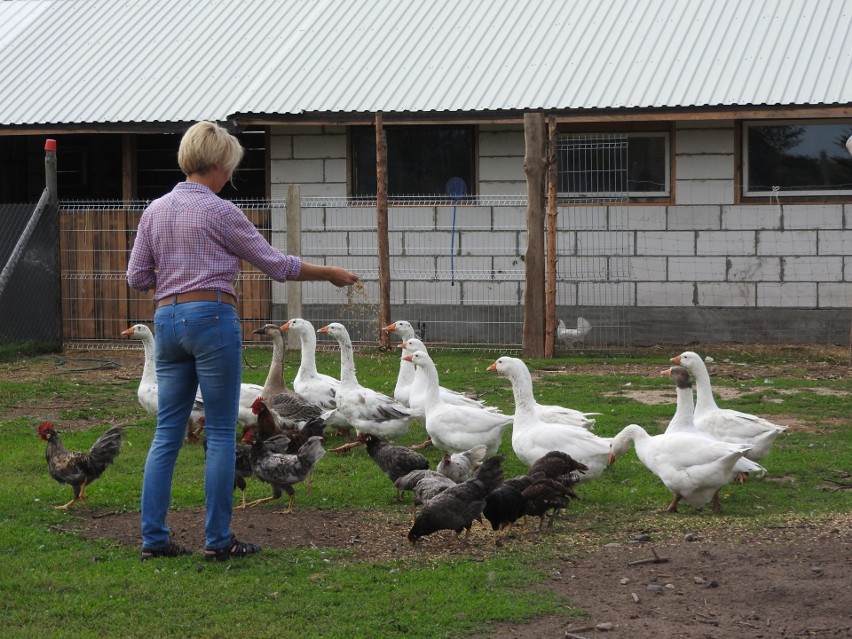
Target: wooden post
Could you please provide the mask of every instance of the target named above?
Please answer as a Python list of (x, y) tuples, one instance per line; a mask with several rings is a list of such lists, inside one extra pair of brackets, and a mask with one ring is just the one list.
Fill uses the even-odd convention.
[(545, 169), (546, 162), (545, 151), (545, 116), (540, 113), (524, 113), (525, 146), (525, 170), (527, 181), (528, 204), (526, 213), (528, 242), (525, 260), (525, 277), (524, 318), (522, 352), (525, 357), (543, 358), (545, 354), (544, 342), (545, 324), (544, 312), (545, 308), (544, 203)]
[[(285, 212), (286, 218), (286, 254), (301, 256), (302, 252), (301, 239), (301, 226), (300, 185), (291, 183), (288, 187)], [(289, 281), (286, 285), (287, 319), (302, 317), (302, 287), (300, 281)], [(300, 338), (291, 331), (288, 331), (288, 348), (296, 349), (300, 348)]]
[(555, 332), (555, 310), (557, 267), (557, 247), (556, 243), (558, 207), (557, 190), (557, 125), (555, 116), (551, 114), (548, 118), (547, 145), (547, 247), (545, 322), (545, 358), (553, 358), (554, 354)]
[(377, 194), (376, 202), (377, 220), (379, 296), (379, 344), (381, 348), (388, 348), (390, 341), (389, 334), (380, 330), (390, 323), (390, 270), (388, 224), (388, 190), (387, 167), (387, 144), (384, 130), (382, 113), (378, 112), (375, 119)]

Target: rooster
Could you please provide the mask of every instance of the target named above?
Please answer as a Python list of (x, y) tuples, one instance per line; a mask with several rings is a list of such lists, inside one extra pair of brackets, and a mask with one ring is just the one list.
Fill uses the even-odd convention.
[(592, 327), (591, 323), (583, 317), (577, 317), (577, 327), (568, 329), (563, 320), (557, 318), (557, 322), (556, 337), (567, 346), (574, 348), (577, 343), (584, 343), (586, 335), (588, 334)]
[(480, 519), (488, 494), (502, 482), (503, 476), (502, 462), (504, 457), (498, 455), (483, 462), (475, 476), (464, 482), (448, 488), (425, 503), (408, 534), (408, 540), (414, 543), (423, 537), (439, 530), (455, 530), (457, 539), (462, 530), (466, 530), (465, 536), (460, 545), (466, 545), (473, 519)]
[[(376, 436), (361, 432), (358, 436), (358, 441), (365, 444), (369, 455), (378, 467), (394, 482), (414, 470), (425, 470), (429, 468), (429, 462), (423, 455), (407, 447), (388, 444)], [(397, 489), (397, 502), (401, 499), (401, 490)]]
[(251, 444), (250, 456), (253, 474), (256, 478), (271, 485), (273, 492), (273, 496), (253, 501), (247, 506), (250, 507), (279, 498), (284, 491), (290, 496), (288, 507), (282, 514), (292, 514), (295, 497), (294, 485), (305, 480), (317, 462), (324, 456), (326, 452), (322, 446), (322, 437), (316, 436), (311, 437), (302, 445), (297, 454), (271, 452), (255, 431), (249, 431), (243, 438), (245, 442)]
[(59, 483), (72, 485), (74, 497), (70, 502), (54, 508), (65, 510), (79, 500), (88, 505), (85, 492), (86, 486), (102, 475), (105, 470), (114, 460), (119, 453), (123, 426), (113, 426), (100, 436), (87, 453), (67, 450), (61, 440), (52, 423), (44, 422), (38, 428), (38, 434), (41, 439), (47, 442), (46, 457), (50, 475)]

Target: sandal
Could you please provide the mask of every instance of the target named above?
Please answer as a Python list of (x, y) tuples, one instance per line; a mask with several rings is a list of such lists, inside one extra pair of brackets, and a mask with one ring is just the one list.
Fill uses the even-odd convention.
[(194, 554), (192, 550), (169, 541), (168, 545), (162, 548), (150, 549), (142, 548), (140, 558), (142, 562), (152, 558), (185, 556)]
[(232, 534), (230, 545), (219, 549), (206, 549), (205, 556), (205, 561), (223, 561), (228, 560), (234, 557), (239, 558), (262, 551), (260, 546), (253, 544), (238, 541)]

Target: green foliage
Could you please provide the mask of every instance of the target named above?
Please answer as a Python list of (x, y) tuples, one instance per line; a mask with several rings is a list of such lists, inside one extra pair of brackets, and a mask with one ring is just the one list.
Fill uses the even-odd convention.
[[(43, 443), (34, 435), (42, 402), (61, 403), (62, 419), (76, 422), (75, 428), (61, 434), (68, 448), (86, 450), (111, 422), (127, 424), (120, 458), (88, 492), (100, 511), (138, 512), (142, 471), (155, 424), (136, 404), (136, 383), (118, 378), (103, 382), (89, 381), (85, 373), (50, 372), (33, 382), (4, 373), (0, 386), (0, 532), (2, 560), (0, 609), (8, 637), (268, 637), (465, 637), (499, 621), (518, 622), (544, 614), (583, 614), (541, 588), (547, 560), (572, 553), (575, 546), (625, 540), (630, 534), (652, 530), (662, 535), (722, 526), (757, 527), (847, 512), (852, 504), (848, 490), (834, 490), (834, 481), (847, 482), (852, 463), (848, 379), (812, 379), (795, 372), (745, 383), (733, 378), (714, 379), (714, 388), (728, 387), (743, 393), (719, 404), (795, 424), (764, 461), (766, 476), (725, 487), (721, 514), (684, 507), (675, 515), (659, 514), (672, 498), (666, 488), (629, 452), (597, 479), (576, 487), (581, 499), (539, 542), (508, 547), (481, 560), (459, 554), (447, 559), (354, 561), (341, 551), (309, 549), (268, 550), (250, 561), (208, 565), (193, 557), (144, 564), (138, 560), (138, 548), (85, 539), (75, 531), (75, 515), (51, 508), (70, 499), (70, 488), (58, 485), (47, 473)], [(530, 361), (537, 400), (598, 412), (596, 433), (611, 437), (629, 423), (638, 423), (654, 434), (662, 431), (673, 412), (674, 391), (670, 380), (658, 375), (672, 353), (642, 358), (580, 355), (569, 361)], [(392, 489), (362, 448), (343, 456), (327, 454), (313, 474), (313, 490), (298, 492), (300, 510), (353, 509), (376, 515), (399, 512)], [(503, 353), (433, 351), (443, 385), (473, 393), (507, 412), (514, 411), (510, 382), (486, 368)], [(177, 465), (173, 494), (173, 508), (197, 508), (203, 504), (203, 449), (184, 446)], [(356, 348), (357, 370), (361, 383), (391, 394), (398, 364), (399, 351)], [(247, 349), (244, 381), (262, 383), (270, 360), (267, 348)], [(501, 447), (507, 477), (526, 471), (514, 455), (508, 432)], [(336, 376), (340, 357), (331, 350), (317, 353), (318, 369)], [(417, 424), (399, 444), (423, 442), (425, 430)], [(558, 364), (596, 366), (580, 374), (565, 372)], [(664, 396), (658, 404), (639, 401), (637, 392)], [(249, 497), (264, 496), (266, 487), (250, 481)], [(287, 371), (295, 370), (297, 354), (289, 353)], [(329, 436), (328, 447), (343, 443), (343, 437)], [(439, 451), (424, 450), (434, 467)]]

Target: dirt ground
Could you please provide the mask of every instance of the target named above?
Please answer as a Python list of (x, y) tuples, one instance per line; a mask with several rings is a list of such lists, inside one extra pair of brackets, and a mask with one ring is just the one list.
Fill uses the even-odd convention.
[[(558, 560), (541, 567), (549, 577), (542, 587), (563, 597), (567, 609), (587, 611), (585, 616), (549, 616), (521, 624), (506, 623), (490, 627), (471, 639), (589, 638), (594, 637), (712, 639), (737, 638), (852, 638), (852, 517), (849, 513), (818, 522), (802, 522), (754, 531), (726, 528), (665, 535), (651, 531), (646, 539), (626, 523), (623, 541), (605, 545), (582, 533), (582, 525), (567, 513), (548, 534), (566, 538)], [(411, 516), (403, 506), (397, 512), (372, 515), (338, 510), (298, 511), (291, 515), (273, 514), (274, 507), (235, 511), (233, 526), (237, 536), (269, 548), (307, 547), (348, 550), (352, 554), (342, 561), (370, 561), (395, 558), (440, 557), (458, 555), (486, 558), (513, 547), (523, 547), (539, 540), (534, 521), (519, 525), (502, 546), (495, 545), (490, 529), (475, 524), (468, 547), (459, 548), (451, 533), (436, 533), (414, 546), (405, 539)], [(82, 529), (90, 538), (107, 538), (125, 546), (139, 545), (139, 514), (92, 511), (81, 508), (70, 519), (66, 529)], [(119, 353), (69, 353), (67, 363), (44, 359), (35, 369), (4, 370), (19, 378), (36, 377), (57, 366), (96, 367), (80, 359), (88, 356), (121, 362), (119, 370), (92, 370), (85, 374), (120, 381), (133, 378), (142, 370), (139, 351)], [(850, 371), (842, 348), (832, 351), (833, 365), (817, 361), (803, 365), (800, 348), (792, 347), (789, 369), (810, 379), (848, 379)], [(202, 549), (203, 509), (172, 512), (169, 521), (176, 542)], [(714, 375), (731, 377), (757, 387), (766, 378), (785, 374), (785, 365), (764, 368), (717, 360), (712, 366)], [(606, 372), (608, 365), (584, 366), (582, 372)], [(659, 373), (637, 365), (637, 375)], [(580, 371), (555, 362), (554, 369)], [(64, 428), (75, 426), (65, 420)]]

